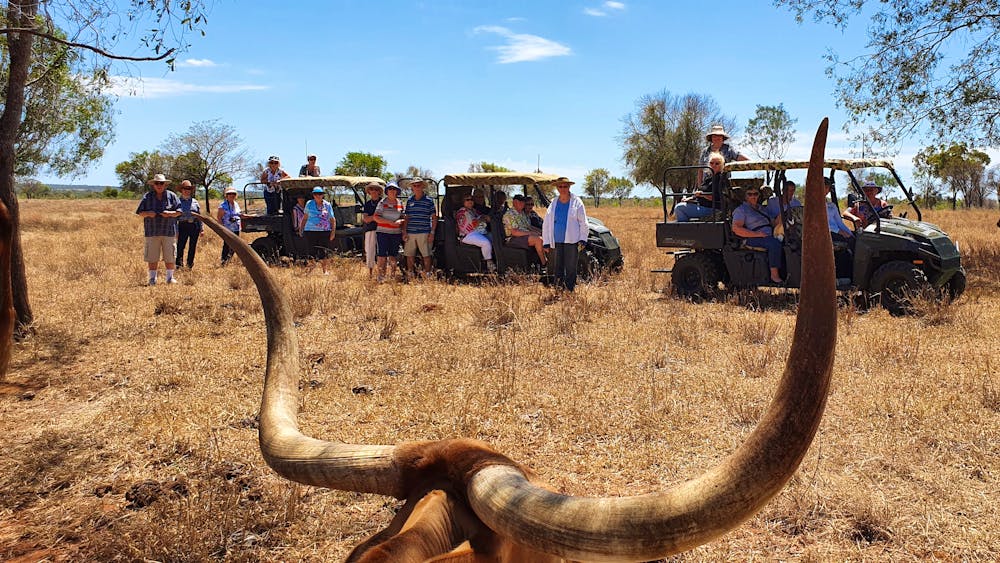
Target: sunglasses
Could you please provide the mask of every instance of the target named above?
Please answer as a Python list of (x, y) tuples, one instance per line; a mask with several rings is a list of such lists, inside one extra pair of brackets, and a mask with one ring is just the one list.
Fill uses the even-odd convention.
[(474, 201), (474, 199), (470, 197), (466, 197), (468, 198), (464, 198), (463, 201)]
[(310, 161), (314, 161), (317, 159), (315, 158), (309, 158), (306, 160)]
[(746, 195), (749, 196), (758, 196), (760, 195), (759, 192), (747, 192)]
[(160, 181), (156, 181), (152, 183), (155, 185), (164, 185), (167, 183), (165, 182)]

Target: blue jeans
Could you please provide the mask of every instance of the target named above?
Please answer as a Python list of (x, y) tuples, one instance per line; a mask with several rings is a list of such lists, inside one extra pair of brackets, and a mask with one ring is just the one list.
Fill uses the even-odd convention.
[(768, 263), (770, 268), (780, 268), (781, 264), (782, 244), (779, 240), (772, 236), (768, 236), (763, 238), (749, 238), (745, 239), (745, 244), (751, 247), (767, 249)]
[(686, 222), (694, 218), (703, 218), (711, 215), (715, 210), (710, 207), (705, 207), (693, 202), (682, 202), (675, 206), (674, 211), (675, 217), (677, 222)]
[(569, 291), (573, 291), (576, 285), (579, 256), (579, 248), (578, 243), (555, 243), (555, 256), (554, 275), (557, 287), (562, 287)]

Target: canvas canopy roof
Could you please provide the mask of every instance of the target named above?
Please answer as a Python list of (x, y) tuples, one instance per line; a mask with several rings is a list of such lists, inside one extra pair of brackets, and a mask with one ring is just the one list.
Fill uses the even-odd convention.
[[(808, 160), (751, 160), (726, 163), (725, 170), (730, 172), (743, 171), (786, 170), (797, 169), (807, 169), (809, 164)], [(878, 159), (825, 159), (824, 168), (846, 171), (864, 168), (885, 168), (892, 169), (893, 165), (890, 160)]]
[(279, 185), (284, 189), (297, 189), (306, 188), (311, 189), (316, 186), (327, 187), (362, 187), (367, 184), (373, 182), (377, 183), (384, 187), (386, 182), (383, 179), (375, 177), (335, 176), (321, 176), (319, 177), (291, 177), (280, 180)]
[(497, 186), (512, 185), (550, 184), (562, 176), (550, 174), (525, 172), (491, 172), (489, 173), (467, 173), (446, 175), (443, 180), (446, 185), (486, 186), (491, 185)]

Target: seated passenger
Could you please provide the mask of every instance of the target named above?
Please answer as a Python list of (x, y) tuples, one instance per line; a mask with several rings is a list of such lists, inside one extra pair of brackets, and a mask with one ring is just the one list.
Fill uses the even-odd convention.
[(547, 261), (541, 237), (532, 233), (530, 222), (524, 211), (525, 204), (523, 195), (518, 194), (513, 197), (513, 207), (505, 213), (502, 220), (504, 226), (506, 246), (527, 250), (534, 248), (542, 265), (546, 265)]
[(694, 218), (703, 218), (712, 215), (714, 211), (713, 178), (722, 173), (725, 163), (725, 158), (719, 153), (711, 153), (708, 163), (713, 173), (704, 179), (700, 189), (690, 196), (684, 198), (674, 209), (675, 218), (677, 222), (687, 222)]
[(457, 211), (455, 216), (459, 240), (463, 243), (480, 247), (483, 259), (487, 261), (489, 271), (495, 271), (495, 266), (492, 257), (492, 245), (489, 238), (486, 234), (488, 217), (477, 212), (474, 207), (474, 200), (472, 195), (468, 195), (463, 198), (463, 207)]
[(745, 239), (745, 244), (752, 247), (767, 249), (770, 278), (773, 283), (783, 283), (779, 271), (781, 260), (782, 244), (773, 235), (773, 226), (775, 222), (758, 202), (760, 197), (760, 190), (756, 188), (750, 188), (745, 192), (746, 201), (733, 212), (732, 230), (734, 234)]
[(534, 211), (534, 200), (532, 196), (525, 196), (525, 214), (528, 216), (532, 232), (540, 236), (543, 223), (543, 220), (538, 213)]
[(862, 229), (869, 224), (876, 220), (876, 216), (886, 218), (891, 217), (890, 207), (888, 202), (879, 198), (878, 195), (883, 189), (870, 180), (863, 185), (863, 190), (865, 198), (857, 201), (849, 208), (843, 212), (843, 218), (847, 219), (853, 222), (856, 229)]
[[(794, 182), (789, 180), (784, 182), (783, 193), (783, 206), (785, 209), (796, 208), (802, 208), (801, 202), (793, 197), (797, 186)], [(777, 194), (767, 199), (766, 210), (769, 216), (773, 219), (780, 216), (781, 205), (779, 203)]]
[(834, 184), (830, 178), (823, 178), (826, 184), (830, 193), (831, 199), (826, 201), (826, 206), (829, 230), (833, 241), (841, 242), (845, 242), (853, 246), (854, 235), (843, 219), (840, 211), (836, 203), (832, 200), (834, 192)]
[(491, 212), (491, 208), (485, 204), (485, 191), (482, 189), (473, 189), (472, 194), (471, 194), (474, 200), (474, 210), (480, 215), (487, 215)]

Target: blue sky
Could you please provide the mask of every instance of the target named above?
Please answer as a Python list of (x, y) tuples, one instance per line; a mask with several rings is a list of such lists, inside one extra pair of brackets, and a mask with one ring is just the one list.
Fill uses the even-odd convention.
[[(192, 47), (180, 57), (174, 73), (158, 62), (134, 67), (132, 80), (117, 102), (117, 138), (104, 157), (73, 184), (117, 185), (113, 167), (132, 153), (156, 148), (168, 134), (184, 132), (193, 122), (215, 119), (235, 127), (253, 156), (261, 161), (271, 154), (281, 155), (284, 167), (294, 175), (308, 152), (319, 154), (319, 163), (327, 174), (348, 150), (381, 153), (395, 172), (415, 164), (437, 175), (466, 170), (470, 162), (487, 160), (518, 170), (533, 170), (539, 157), (542, 170), (581, 180), (587, 171), (600, 166), (625, 176), (618, 139), (624, 118), (642, 95), (659, 92), (708, 94), (744, 128), (757, 105), (783, 105), (798, 122), (799, 137), (787, 156), (805, 158), (812, 133), (823, 116), (831, 117), (830, 156), (850, 156), (841, 126), (846, 117), (835, 105), (832, 82), (825, 74), (824, 52), (831, 48), (843, 57), (861, 52), (865, 42), (862, 20), (843, 33), (829, 25), (797, 24), (792, 14), (762, 0), (702, 2), (648, 1), (360, 1), (241, 2), (219, 0), (209, 14), (205, 37), (191, 37)], [(903, 146), (896, 163), (906, 171), (920, 143)], [(45, 182), (62, 183), (68, 179), (41, 177)]]

